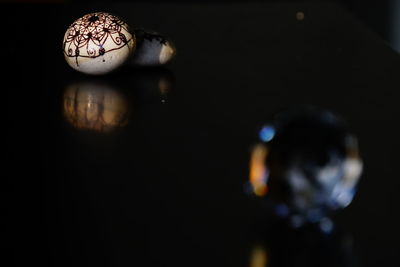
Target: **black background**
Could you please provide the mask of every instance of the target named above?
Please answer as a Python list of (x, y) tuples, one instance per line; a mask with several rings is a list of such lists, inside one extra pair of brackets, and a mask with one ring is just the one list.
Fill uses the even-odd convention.
[[(247, 179), (250, 147), (257, 141), (257, 131), (266, 120), (280, 110), (300, 105), (312, 105), (332, 111), (345, 119), (359, 139), (364, 171), (357, 196), (351, 206), (336, 216), (336, 221), (352, 235), (359, 266), (398, 266), (397, 255), (400, 238), (397, 191), (400, 185), (398, 174), (399, 131), (397, 125), (398, 115), (400, 57), (383, 40), (341, 6), (334, 3), (271, 3), (164, 4), (76, 4), (2, 5), (4, 31), (1, 41), (4, 84), (1, 89), (6, 91), (8, 121), (4, 124), (9, 136), (4, 140), (7, 159), (3, 179), (6, 183), (2, 201), (6, 215), (3, 248), (16, 266), (26, 262), (55, 266), (247, 266), (251, 238), (249, 233), (261, 210), (257, 200), (244, 195), (243, 186)], [(164, 70), (174, 75), (174, 87), (164, 100), (155, 87), (137, 87), (137, 79), (152, 79), (151, 69), (139, 76), (136, 69), (126, 67), (118, 73), (102, 78), (115, 85), (127, 98), (133, 109), (130, 123), (124, 128), (110, 134), (80, 131), (67, 124), (62, 112), (62, 99), (65, 88), (74, 81), (99, 79), (74, 72), (64, 61), (61, 48), (63, 34), (70, 23), (84, 14), (100, 10), (112, 12), (125, 18), (129, 24), (157, 30), (173, 39), (178, 49), (176, 60)], [(305, 20), (298, 21), (295, 14), (300, 11), (305, 13)]]

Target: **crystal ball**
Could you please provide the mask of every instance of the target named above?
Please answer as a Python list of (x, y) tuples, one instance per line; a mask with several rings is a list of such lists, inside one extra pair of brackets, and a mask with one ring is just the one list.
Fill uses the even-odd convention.
[(259, 135), (261, 142), (254, 147), (251, 158), (250, 167), (250, 185), (254, 194), (267, 200), (269, 206), (273, 211), (275, 215), (288, 218), (293, 226), (301, 226), (309, 222), (318, 222), (329, 231), (330, 225), (328, 219), (332, 212), (346, 207), (352, 202), (361, 173), (363, 164), (359, 154), (357, 138), (349, 131), (345, 122), (331, 112), (312, 108), (305, 108), (292, 110), (280, 113), (260, 130)]

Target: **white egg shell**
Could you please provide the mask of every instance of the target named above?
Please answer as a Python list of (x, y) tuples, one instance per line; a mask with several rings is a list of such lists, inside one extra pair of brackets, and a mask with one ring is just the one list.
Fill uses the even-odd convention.
[(138, 66), (156, 66), (163, 65), (168, 63), (175, 57), (176, 53), (176, 49), (174, 44), (167, 38), (155, 32), (146, 31), (146, 30), (139, 29), (135, 31), (135, 35), (137, 39), (137, 45), (135, 53), (132, 57), (131, 63)]
[(116, 16), (103, 12), (98, 12), (85, 15), (74, 22), (67, 30), (64, 36), (63, 45), (64, 56), (68, 64), (73, 68), (78, 71), (88, 74), (98, 75), (107, 73), (114, 70), (125, 63), (135, 49), (136, 43), (135, 35), (130, 32), (129, 27), (126, 22)]

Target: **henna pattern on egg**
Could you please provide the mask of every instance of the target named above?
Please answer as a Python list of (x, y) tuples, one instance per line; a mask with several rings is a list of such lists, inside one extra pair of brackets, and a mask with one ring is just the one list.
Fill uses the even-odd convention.
[[(132, 38), (128, 40), (122, 31), (123, 30), (129, 33), (129, 28), (125, 22), (116, 16), (106, 13), (102, 13), (94, 13), (88, 14), (77, 20), (69, 27), (63, 43), (64, 54), (68, 57), (75, 57), (76, 66), (79, 66), (78, 57), (94, 58), (102, 56), (106, 53), (123, 48), (135, 39)], [(117, 47), (107, 50), (103, 47), (105, 43), (110, 38)], [(83, 48), (86, 54), (83, 54), (81, 50)], [(94, 47), (98, 47), (98, 49), (92, 48)]]

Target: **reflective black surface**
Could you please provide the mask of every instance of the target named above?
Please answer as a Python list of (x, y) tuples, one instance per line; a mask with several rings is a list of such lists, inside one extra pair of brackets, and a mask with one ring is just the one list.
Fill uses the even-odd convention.
[[(179, 4), (63, 5), (2, 5), (4, 26), (1, 44), (5, 69), (2, 88), (6, 93), (8, 122), (5, 126), (9, 136), (5, 139), (7, 162), (4, 177), (6, 191), (3, 198), (6, 225), (3, 248), (16, 266), (37, 263), (46, 266), (249, 266), (254, 244), (269, 248), (270, 266), (347, 266), (386, 266), (398, 266), (397, 257), (400, 238), (397, 191), (400, 185), (398, 174), (399, 129), (396, 122), (400, 114), (398, 109), (400, 57), (340, 6), (333, 4), (259, 3), (224, 5)], [(256, 142), (259, 128), (273, 114), (281, 110), (301, 105), (313, 105), (331, 111), (344, 118), (358, 139), (365, 168), (353, 203), (334, 217), (341, 232), (330, 241), (310, 230), (296, 234), (281, 225), (275, 229), (273, 220), (265, 217), (259, 202), (245, 194), (244, 186), (247, 181), (251, 146)], [(127, 67), (107, 77), (90, 77), (73, 71), (64, 61), (61, 48), (63, 34), (71, 22), (86, 13), (99, 10), (113, 12), (125, 18), (131, 25), (155, 30), (171, 38), (177, 46), (177, 59), (164, 69), (143, 70)], [(120, 96), (127, 110), (112, 131), (96, 131), (96, 127), (76, 128), (65, 115), (64, 96), (70, 84), (102, 84)], [(279, 260), (286, 255), (292, 259), (298, 258), (295, 243), (303, 248), (302, 258), (294, 262)], [(342, 250), (342, 240), (350, 237), (351, 250)], [(320, 242), (323, 257), (312, 252)], [(339, 259), (334, 265), (319, 263), (333, 258)]]

